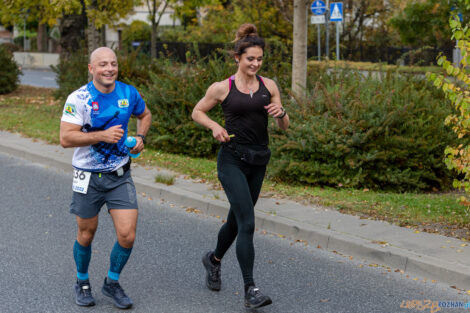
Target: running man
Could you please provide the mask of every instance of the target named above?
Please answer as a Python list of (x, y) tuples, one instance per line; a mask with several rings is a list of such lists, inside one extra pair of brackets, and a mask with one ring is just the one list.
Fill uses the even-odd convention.
[(117, 57), (113, 51), (106, 47), (100, 47), (91, 53), (88, 68), (93, 80), (70, 94), (65, 103), (60, 126), (60, 143), (65, 148), (75, 147), (72, 163), (74, 169), (73, 194), (69, 212), (75, 214), (78, 228), (77, 237), (73, 247), (73, 254), (77, 270), (77, 278), (74, 286), (77, 304), (81, 306), (91, 306), (95, 304), (91, 289), (88, 272), (92, 251), (91, 244), (98, 226), (98, 215), (102, 206), (106, 203), (109, 213), (112, 217), (117, 237), (117, 241), (112, 249), (110, 256), (110, 266), (102, 288), (103, 294), (111, 298), (116, 306), (123, 309), (130, 308), (133, 304), (118, 282), (120, 274), (131, 253), (135, 238), (138, 215), (138, 207), (135, 188), (130, 172), (130, 159), (128, 155), (129, 150), (124, 143), (128, 133), (127, 127), (131, 115), (137, 116), (137, 144), (129, 151), (136, 154), (143, 150), (147, 133), (151, 124), (151, 114), (140, 95), (134, 87), (117, 81), (118, 69)]

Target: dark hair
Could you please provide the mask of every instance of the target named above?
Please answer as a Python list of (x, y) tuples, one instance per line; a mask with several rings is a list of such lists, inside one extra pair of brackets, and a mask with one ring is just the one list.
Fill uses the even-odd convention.
[(237, 31), (235, 41), (234, 39), (235, 44), (233, 52), (234, 55), (240, 55), (244, 53), (247, 48), (254, 47), (259, 47), (263, 49), (263, 52), (265, 47), (265, 43), (263, 39), (258, 35), (256, 26), (252, 24), (242, 24)]

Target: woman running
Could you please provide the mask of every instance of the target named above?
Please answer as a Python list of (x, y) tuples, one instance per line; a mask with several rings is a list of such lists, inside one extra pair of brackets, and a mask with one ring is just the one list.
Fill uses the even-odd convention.
[[(270, 156), (268, 132), (268, 115), (273, 116), (281, 129), (286, 130), (289, 125), (289, 118), (281, 103), (280, 92), (274, 81), (257, 75), (263, 61), (265, 42), (258, 34), (255, 26), (251, 24), (242, 24), (237, 31), (233, 54), (238, 67), (237, 72), (227, 80), (213, 83), (207, 90), (205, 95), (196, 105), (192, 114), (194, 121), (212, 130), (213, 137), (221, 143), (217, 164), (218, 176), (230, 203), (230, 208), (226, 222), (219, 231), (216, 249), (205, 254), (202, 261), (207, 272), (206, 283), (209, 289), (219, 291), (221, 287), (221, 259), (237, 237), (236, 252), (245, 285), (245, 307), (250, 308), (258, 308), (272, 303), (271, 299), (265, 295), (255, 286), (253, 276), (254, 256), (253, 236), (255, 228), (255, 220), (254, 207), (259, 195)], [(207, 112), (220, 102), (225, 120), (225, 128), (208, 117)]]

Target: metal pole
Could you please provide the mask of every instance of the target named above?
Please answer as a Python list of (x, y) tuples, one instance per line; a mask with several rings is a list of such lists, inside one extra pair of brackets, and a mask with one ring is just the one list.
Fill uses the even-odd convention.
[(326, 3), (325, 21), (326, 33), (326, 57), (328, 60), (329, 56), (329, 32), (328, 28), (329, 20), (329, 0), (327, 0)]
[(318, 61), (322, 60), (321, 59), (321, 37), (320, 30), (321, 32), (320, 25), (321, 24), (317, 24), (317, 35), (318, 51)]
[(336, 22), (336, 60), (340, 60), (340, 56), (339, 55), (340, 51), (339, 46), (339, 26), (340, 22)]

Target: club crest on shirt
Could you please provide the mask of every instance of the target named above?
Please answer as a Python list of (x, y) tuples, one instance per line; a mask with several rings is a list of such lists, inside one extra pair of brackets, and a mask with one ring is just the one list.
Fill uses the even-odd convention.
[(121, 108), (129, 107), (129, 103), (128, 99), (119, 99), (118, 102), (118, 107)]
[(92, 107), (93, 111), (97, 111), (99, 110), (99, 106), (98, 102), (92, 102)]
[(66, 115), (75, 116), (76, 113), (76, 109), (75, 105), (70, 103), (66, 103), (64, 110), (64, 112)]

